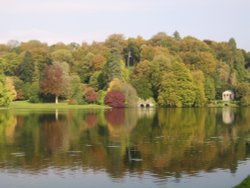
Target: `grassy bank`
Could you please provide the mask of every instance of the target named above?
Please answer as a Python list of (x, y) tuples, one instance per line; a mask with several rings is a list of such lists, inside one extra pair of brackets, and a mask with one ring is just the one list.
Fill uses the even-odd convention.
[(250, 176), (249, 176), (238, 185), (233, 188), (249, 188), (250, 186)]
[(93, 104), (79, 105), (70, 105), (66, 103), (57, 103), (59, 104), (51, 103), (30, 103), (27, 101), (15, 101), (10, 104), (9, 109), (49, 109), (47, 110), (54, 109), (107, 109), (111, 107), (106, 106)]
[(207, 103), (207, 107), (217, 107), (221, 108), (226, 106), (231, 107), (239, 107), (239, 102), (237, 101), (229, 101), (215, 100), (216, 101), (211, 101), (208, 105)]

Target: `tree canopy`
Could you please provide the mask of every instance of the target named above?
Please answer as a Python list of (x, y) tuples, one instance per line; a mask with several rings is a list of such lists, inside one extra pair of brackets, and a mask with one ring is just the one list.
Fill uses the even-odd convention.
[(56, 62), (51, 65), (47, 65), (44, 70), (43, 78), (41, 82), (41, 87), (44, 93), (47, 94), (51, 94), (55, 96), (55, 102), (58, 103), (58, 97), (61, 96), (67, 96), (69, 89), (69, 75), (67, 66), (66, 62), (64, 65), (57, 62)]
[[(45, 101), (55, 96), (56, 102), (59, 97), (80, 103), (104, 103), (104, 98), (107, 94), (111, 83), (116, 79), (120, 80), (121, 86), (119, 90), (125, 97), (125, 106), (135, 106), (137, 98), (145, 99), (153, 98), (160, 106), (179, 107), (202, 106), (211, 101), (221, 99), (221, 93), (225, 90), (230, 89), (236, 93), (236, 99), (247, 105), (250, 100), (249, 93), (250, 71), (250, 52), (237, 48), (237, 43), (235, 39), (231, 37), (228, 41), (220, 42), (208, 40), (203, 41), (191, 36), (187, 36), (181, 37), (180, 33), (177, 31), (171, 36), (163, 32), (158, 33), (148, 40), (146, 40), (139, 36), (135, 38), (130, 38), (126, 39), (123, 34), (112, 34), (103, 42), (94, 42), (90, 44), (85, 43), (79, 44), (73, 42), (69, 44), (59, 43), (51, 45), (35, 40), (25, 42), (11, 41), (7, 44), (0, 44), (1, 84), (1, 95), (9, 95), (6, 89), (9, 82), (5, 80), (8, 75), (12, 81), (13, 85), (12, 90), (15, 90), (16, 95), (15, 100), (29, 100), (34, 102)], [(93, 89), (88, 91), (88, 87)]]

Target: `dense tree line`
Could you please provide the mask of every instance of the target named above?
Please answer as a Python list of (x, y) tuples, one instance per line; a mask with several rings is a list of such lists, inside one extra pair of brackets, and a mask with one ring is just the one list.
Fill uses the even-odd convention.
[(236, 99), (240, 101), (242, 105), (250, 105), (250, 53), (242, 49), (238, 49), (235, 41), (232, 37), (228, 42), (217, 42), (209, 40), (202, 41), (190, 36), (181, 38), (179, 33), (175, 32), (172, 36), (162, 33), (158, 33), (147, 41), (141, 37), (125, 39), (122, 34), (114, 34), (110, 36), (103, 42), (84, 43), (80, 44), (74, 43), (67, 44), (59, 43), (51, 45), (34, 40), (20, 43), (16, 41), (10, 41), (6, 44), (0, 44), (0, 95), (1, 106), (8, 105), (10, 100), (28, 100), (32, 102), (58, 101), (58, 99), (67, 99), (70, 104), (81, 104), (90, 103), (107, 104), (120, 107), (127, 106), (136, 106), (138, 97), (142, 99), (150, 98), (155, 101), (161, 106), (168, 107), (197, 107), (202, 106), (213, 100), (220, 99), (223, 91), (230, 89), (236, 93)]

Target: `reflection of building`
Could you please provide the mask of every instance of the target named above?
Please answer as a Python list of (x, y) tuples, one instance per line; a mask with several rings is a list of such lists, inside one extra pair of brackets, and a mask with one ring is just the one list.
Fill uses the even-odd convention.
[(227, 101), (234, 100), (234, 93), (232, 91), (228, 90), (226, 91), (224, 91), (222, 95), (222, 99), (223, 101)]
[(222, 113), (223, 118), (223, 122), (226, 124), (229, 124), (233, 122), (234, 120), (234, 114), (232, 110), (230, 110), (232, 109), (228, 107), (224, 107)]

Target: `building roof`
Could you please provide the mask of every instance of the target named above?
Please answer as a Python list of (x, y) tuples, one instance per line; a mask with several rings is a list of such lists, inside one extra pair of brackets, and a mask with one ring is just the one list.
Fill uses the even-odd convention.
[(222, 93), (233, 93), (233, 91), (229, 90), (227, 90)]

